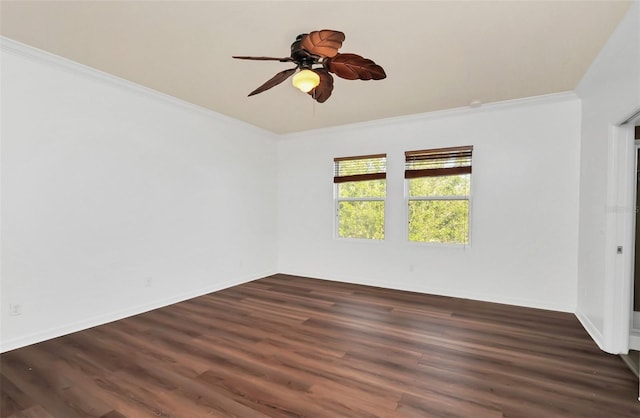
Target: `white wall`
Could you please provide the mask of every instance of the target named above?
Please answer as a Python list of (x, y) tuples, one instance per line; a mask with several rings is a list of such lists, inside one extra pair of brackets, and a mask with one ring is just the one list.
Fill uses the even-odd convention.
[(617, 140), (614, 127), (640, 108), (640, 2), (636, 1), (608, 41), (577, 87), (576, 92), (582, 100), (582, 132), (581, 147), (579, 249), (577, 314), (594, 339), (603, 350), (616, 353), (624, 350), (612, 331), (618, 316), (613, 290), (617, 285), (607, 263), (615, 254), (615, 244), (605, 248), (612, 219), (617, 213), (608, 206), (607, 195), (613, 191), (607, 188), (609, 177), (618, 162), (609, 159), (614, 148), (612, 142)]
[[(613, 352), (607, 326), (614, 316), (608, 290), (614, 285), (606, 275), (607, 179), (612, 126), (640, 107), (640, 7), (637, 0), (576, 90), (582, 102), (571, 94), (368, 123), (277, 137), (269, 133), (49, 55), (2, 40), (2, 162), (1, 345), (3, 351), (278, 272), (574, 312), (603, 349)], [(455, 248), (407, 243), (402, 171), (404, 150), (474, 144), (472, 246)], [(387, 152), (388, 156), (388, 187), (386, 241), (377, 243), (335, 239), (332, 173), (333, 157)], [(9, 317), (9, 304), (21, 304), (23, 314)]]
[[(579, 100), (571, 93), (465, 110), (456, 110), (289, 135), (278, 142), (278, 207), (279, 255), (278, 268), (279, 272), (409, 290), (574, 312), (576, 301), (580, 110)], [(406, 223), (403, 176), (404, 151), (473, 144), (472, 213), (471, 246), (467, 248), (438, 247), (407, 243), (405, 235)], [(388, 166), (386, 216), (386, 239), (382, 242), (365, 242), (335, 239), (332, 170), (333, 157), (387, 152)]]
[[(274, 135), (103, 74), (2, 39), (2, 275), (1, 288), (2, 316), (1, 347), (4, 351), (274, 273), (276, 268), (276, 149)], [(22, 315), (8, 316), (9, 304), (21, 304)], [(145, 287), (145, 278), (152, 278), (151, 287)]]

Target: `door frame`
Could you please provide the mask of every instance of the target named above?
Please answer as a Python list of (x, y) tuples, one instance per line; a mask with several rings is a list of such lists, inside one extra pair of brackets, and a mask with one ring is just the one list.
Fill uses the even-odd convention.
[(606, 236), (605, 243), (606, 249), (605, 268), (606, 276), (611, 277), (613, 282), (605, 287), (605, 307), (608, 313), (604, 317), (604, 338), (610, 342), (611, 352), (628, 353), (633, 320), (633, 308), (635, 217), (636, 149), (634, 134), (636, 124), (640, 124), (640, 110), (624, 121), (612, 127), (608, 149), (608, 155), (606, 223)]
[(631, 260), (631, 270), (630, 275), (632, 291), (631, 306), (631, 329), (640, 334), (640, 311), (635, 311), (634, 294), (635, 296), (636, 276), (637, 272), (635, 271), (636, 263), (637, 250), (640, 245), (638, 241), (640, 237), (635, 233), (637, 232), (638, 210), (640, 210), (640, 194), (638, 191), (638, 170), (640, 170), (640, 139), (636, 139), (636, 135), (634, 133), (634, 146), (633, 153), (635, 163), (633, 167), (634, 168), (633, 195), (633, 204), (635, 205), (633, 215), (633, 224), (631, 225), (632, 241), (633, 246)]

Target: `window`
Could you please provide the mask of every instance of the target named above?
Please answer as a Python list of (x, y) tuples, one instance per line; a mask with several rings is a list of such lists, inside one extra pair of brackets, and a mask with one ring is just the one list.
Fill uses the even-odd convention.
[(371, 155), (337, 158), (334, 159), (334, 175), (336, 210), (336, 220), (337, 236), (341, 238), (355, 238), (380, 240), (384, 239), (384, 215), (386, 191), (386, 154)]
[(457, 147), (405, 152), (405, 176), (408, 205), (408, 241), (419, 242), (457, 244), (467, 244), (469, 240), (469, 220), (471, 175), (473, 146)]

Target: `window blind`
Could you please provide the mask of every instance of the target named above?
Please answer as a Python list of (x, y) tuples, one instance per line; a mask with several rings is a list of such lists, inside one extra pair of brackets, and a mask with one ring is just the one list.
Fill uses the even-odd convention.
[(455, 147), (405, 152), (405, 179), (424, 177), (431, 177), (468, 174), (472, 173), (472, 156), (473, 146), (463, 146), (459, 147)]
[(359, 181), (377, 180), (386, 179), (386, 154), (369, 155), (334, 158), (334, 183), (339, 183)]

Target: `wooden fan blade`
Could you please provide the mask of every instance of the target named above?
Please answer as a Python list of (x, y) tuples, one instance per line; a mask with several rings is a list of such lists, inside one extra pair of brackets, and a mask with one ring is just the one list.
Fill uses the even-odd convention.
[(291, 69), (285, 70), (278, 73), (273, 77), (262, 85), (250, 93), (248, 96), (252, 96), (258, 94), (267, 90), (281, 83), (291, 76), (297, 69), (297, 67)]
[(294, 60), (290, 57), (279, 58), (271, 57), (262, 57), (242, 56), (233, 56), (231, 57), (235, 59), (250, 60), (271, 61), (290, 62)]
[(344, 33), (337, 31), (324, 29), (319, 31), (312, 31), (301, 39), (301, 47), (311, 54), (322, 57), (334, 57), (338, 53), (338, 49), (341, 47), (345, 37)]
[(386, 78), (386, 74), (383, 68), (371, 60), (358, 55), (349, 53), (338, 54), (332, 58), (325, 60), (323, 64), (329, 71), (334, 73), (339, 77), (351, 80), (378, 80)]
[(331, 95), (333, 90), (334, 82), (333, 78), (329, 72), (323, 68), (312, 70), (320, 76), (320, 84), (308, 93), (319, 103), (324, 103)]

